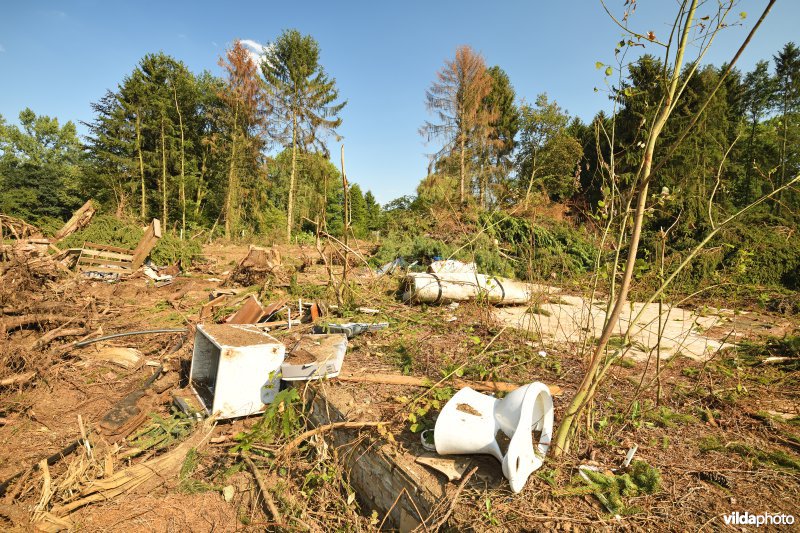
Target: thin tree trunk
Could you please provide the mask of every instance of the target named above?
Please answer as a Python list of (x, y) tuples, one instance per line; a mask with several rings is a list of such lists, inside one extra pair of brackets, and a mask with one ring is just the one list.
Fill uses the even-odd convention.
[(344, 208), (343, 212), (344, 224), (344, 233), (343, 237), (344, 247), (344, 254), (342, 278), (340, 286), (338, 302), (341, 308), (344, 304), (343, 297), (346, 290), (347, 276), (349, 264), (348, 258), (349, 244), (350, 221), (349, 208), (349, 191), (348, 182), (346, 176), (344, 158), (344, 147), (342, 144), (341, 149), (341, 164), (343, 191), (343, 196)]
[(165, 229), (168, 228), (168, 216), (167, 193), (167, 182), (166, 159), (166, 150), (164, 126), (164, 119), (162, 116), (161, 125), (162, 170), (162, 224)]
[(525, 198), (525, 206), (527, 207), (529, 200), (530, 195), (534, 181), (536, 172), (536, 152), (535, 148), (532, 154), (531, 169), (531, 173), (529, 183), (526, 191)]
[(141, 209), (140, 214), (142, 221), (146, 220), (146, 197), (145, 178), (142, 152), (141, 145), (141, 118), (137, 109), (135, 122), (137, 142), (136, 141), (138, 156), (141, 184)]
[(287, 207), (287, 229), (286, 233), (287, 239), (287, 243), (291, 242), (292, 229), (293, 223), (294, 191), (296, 175), (297, 141), (297, 116), (293, 111), (292, 140), (292, 159)]
[(194, 211), (194, 215), (196, 220), (198, 219), (201, 211), (201, 203), (203, 199), (203, 187), (206, 171), (207, 152), (204, 150), (202, 155), (201, 162), (201, 166), (199, 178), (197, 186), (196, 197), (196, 203)]
[(484, 166), (482, 163), (479, 173), (480, 186), (479, 189), (479, 202), (481, 209), (485, 209), (486, 183), (486, 177), (484, 173)]
[(185, 178), (185, 147), (184, 130), (182, 120), (182, 115), (178, 103), (176, 88), (173, 85), (173, 90), (177, 114), (178, 114), (180, 131), (181, 145), (181, 169), (180, 192), (179, 190), (182, 214), (182, 226), (181, 237), (182, 239), (186, 229), (186, 209)]
[(460, 201), (463, 205), (465, 201), (465, 183), (466, 175), (465, 168), (465, 135), (462, 131), (460, 138)]
[(229, 170), (228, 185), (226, 193), (225, 206), (225, 221), (224, 230), (226, 239), (230, 239), (231, 224), (233, 216), (233, 197), (236, 187), (235, 156), (236, 158), (236, 140), (237, 134), (236, 130), (238, 122), (238, 101), (235, 107), (232, 138), (231, 143), (231, 153), (229, 165)]
[(599, 382), (598, 370), (608, 343), (616, 327), (622, 311), (626, 304), (635, 265), (641, 234), (652, 167), (652, 160), (657, 140), (671, 113), (679, 79), (688, 37), (698, 0), (692, 0), (683, 28), (671, 78), (666, 97), (656, 118), (646, 144), (641, 175), (641, 184), (637, 199), (628, 254), (622, 279), (616, 301), (606, 321), (581, 384), (566, 411), (554, 439), (554, 455), (559, 456), (563, 453), (569, 451), (569, 440), (577, 426), (577, 422), (584, 409), (592, 401)]
[(124, 191), (121, 188), (119, 191), (115, 191), (115, 196), (117, 200), (117, 208), (115, 213), (117, 218), (121, 218), (124, 213), (127, 201)]
[(751, 192), (753, 196), (757, 197), (759, 195), (754, 191), (754, 187), (751, 181), (751, 170), (754, 162), (753, 145), (757, 130), (758, 118), (754, 116), (752, 123), (750, 138), (749, 139), (747, 151), (748, 159), (745, 170), (746, 201), (748, 204), (751, 200)]
[[(786, 153), (788, 131), (788, 99), (784, 98), (782, 122), (783, 130), (781, 152), (781, 171), (778, 186), (779, 187), (783, 186), (786, 181), (785, 173), (786, 167)], [(775, 214), (780, 215), (782, 206), (783, 192), (778, 194), (777, 201), (775, 204)]]

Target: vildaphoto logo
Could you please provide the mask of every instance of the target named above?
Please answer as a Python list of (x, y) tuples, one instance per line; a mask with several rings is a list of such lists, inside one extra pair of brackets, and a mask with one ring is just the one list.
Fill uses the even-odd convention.
[(757, 527), (764, 525), (791, 525), (795, 523), (795, 519), (792, 514), (770, 513), (752, 514), (748, 512), (741, 513), (737, 511), (723, 516), (726, 525), (754, 525)]

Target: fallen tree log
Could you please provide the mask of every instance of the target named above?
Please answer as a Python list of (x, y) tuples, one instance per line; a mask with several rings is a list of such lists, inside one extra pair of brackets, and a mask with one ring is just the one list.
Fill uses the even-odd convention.
[[(421, 387), (430, 387), (436, 383), (431, 378), (390, 374), (355, 374), (347, 372), (342, 372), (335, 379), (350, 382), (372, 383)], [(510, 392), (520, 387), (520, 384), (505, 382), (483, 381), (472, 381), (460, 379), (454, 379), (449, 382), (460, 388), (469, 387), (477, 391), (492, 392)], [(552, 384), (549, 388), (552, 395), (558, 395), (563, 392), (561, 388)]]
[(90, 332), (88, 328), (63, 328), (68, 324), (65, 324), (45, 334), (34, 342), (31, 349), (38, 349), (47, 345), (57, 339), (72, 336), (80, 336), (85, 335)]
[(2, 379), (0, 379), (0, 386), (4, 387), (22, 384), (29, 382), (36, 374), (35, 370), (30, 372), (20, 374), (16, 374)]
[(92, 219), (96, 211), (94, 207), (91, 198), (80, 208), (72, 216), (58, 232), (54, 236), (53, 242), (58, 242), (75, 232), (87, 226)]
[(30, 315), (6, 317), (0, 322), (0, 326), (5, 333), (30, 325), (39, 325), (49, 323), (56, 323), (60, 324), (72, 322), (81, 325), (85, 324), (86, 319), (82, 317), (72, 317), (60, 315), (48, 314), (30, 314)]

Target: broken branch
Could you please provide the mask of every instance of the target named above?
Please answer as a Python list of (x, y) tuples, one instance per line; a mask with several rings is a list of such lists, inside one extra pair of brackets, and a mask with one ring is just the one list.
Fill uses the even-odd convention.
[(271, 494), (267, 489), (263, 477), (256, 466), (247, 454), (242, 453), (241, 456), (253, 475), (261, 493), (266, 509), (278, 525), (282, 525), (282, 518), (273, 499)]
[(386, 422), (337, 422), (328, 424), (306, 431), (291, 441), (281, 449), (282, 452), (288, 454), (303, 442), (313, 435), (326, 432), (335, 429), (355, 429), (367, 427), (375, 427)]
[[(342, 381), (353, 382), (372, 383), (421, 387), (431, 387), (434, 383), (428, 378), (388, 374), (369, 374), (359, 375), (343, 372), (336, 378)], [(458, 379), (453, 379), (452, 383), (460, 388), (469, 387), (477, 391), (492, 392), (510, 392), (520, 387), (519, 384), (504, 382), (486, 381), (480, 382)], [(562, 393), (562, 388), (552, 385), (549, 387), (551, 395), (558, 395)]]
[(447, 512), (435, 523), (427, 528), (431, 530), (436, 531), (445, 524), (454, 510), (458, 499), (466, 484), (471, 477), (475, 474), (478, 469), (478, 466), (474, 466), (462, 479), (451, 500)]

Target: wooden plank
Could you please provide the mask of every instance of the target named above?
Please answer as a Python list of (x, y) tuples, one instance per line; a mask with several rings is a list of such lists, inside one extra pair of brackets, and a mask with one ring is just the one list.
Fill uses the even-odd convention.
[(100, 260), (113, 260), (127, 262), (131, 262), (132, 258), (124, 254), (118, 254), (111, 252), (103, 252), (93, 251), (88, 249), (84, 249), (81, 255), (83, 257)]
[(82, 255), (111, 259), (126, 261), (132, 261), (133, 256), (128, 254), (123, 254), (112, 252), (107, 252), (98, 250), (94, 250), (90, 248), (84, 248), (82, 251)]
[(131, 262), (129, 261), (123, 261), (111, 260), (103, 258), (95, 257), (89, 257), (84, 255), (80, 258), (78, 262), (83, 265), (103, 265), (118, 266), (126, 268), (130, 268)]
[(54, 236), (54, 242), (58, 242), (67, 236), (84, 227), (90, 222), (95, 213), (95, 209), (90, 198), (82, 207), (77, 210), (69, 220)]
[(85, 242), (83, 247), (98, 250), (102, 250), (130, 255), (134, 252), (132, 250), (113, 246), (100, 244), (89, 242)]
[(79, 265), (78, 269), (83, 272), (94, 272), (109, 273), (128, 274), (132, 272), (129, 268), (113, 267), (108, 267), (88, 265)]
[(133, 258), (131, 267), (135, 270), (139, 268), (155, 246), (157, 242), (161, 237), (161, 228), (159, 219), (153, 219), (136, 249), (133, 252)]

